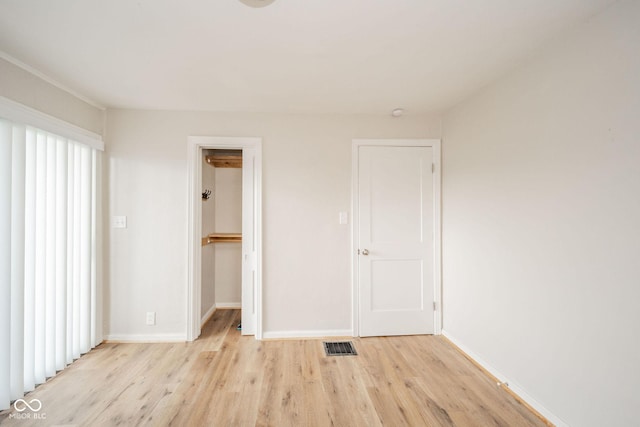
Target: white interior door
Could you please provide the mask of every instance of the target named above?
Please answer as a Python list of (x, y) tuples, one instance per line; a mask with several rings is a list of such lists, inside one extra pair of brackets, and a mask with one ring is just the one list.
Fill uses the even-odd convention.
[(359, 252), (357, 264), (359, 292), (359, 336), (434, 334), (434, 211), (433, 172), (433, 148), (424, 146), (358, 146), (358, 177), (356, 202), (358, 206), (357, 245)]
[(242, 335), (255, 335), (256, 319), (256, 285), (257, 277), (256, 273), (257, 261), (257, 246), (256, 219), (254, 214), (256, 201), (255, 187), (256, 171), (256, 150), (251, 148), (243, 148), (243, 161), (242, 178), (243, 182), (242, 209), (242, 289)]

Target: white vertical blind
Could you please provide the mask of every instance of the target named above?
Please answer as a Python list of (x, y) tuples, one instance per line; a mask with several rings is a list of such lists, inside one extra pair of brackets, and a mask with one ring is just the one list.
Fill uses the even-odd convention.
[(95, 250), (91, 259), (91, 284), (90, 295), (94, 296), (90, 300), (91, 306), (89, 312), (91, 317), (90, 324), (90, 347), (93, 348), (98, 344), (96, 339), (97, 333), (97, 307), (96, 303), (99, 298), (98, 293), (97, 285), (98, 269), (98, 255), (99, 251), (97, 243), (97, 239), (98, 203), (98, 189), (99, 181), (98, 176), (100, 172), (98, 169), (98, 154), (96, 150), (91, 150), (92, 177), (91, 186), (91, 215), (90, 222), (91, 226), (90, 235), (91, 243), (90, 247)]
[(25, 367), (33, 367), (35, 363), (35, 323), (31, 320), (27, 322), (26, 319), (35, 319), (35, 257), (36, 237), (35, 226), (36, 186), (36, 133), (34, 129), (27, 128), (25, 178), (25, 268), (24, 297), (24, 371), (24, 392), (34, 390), (36, 383), (34, 370)]
[[(5, 121), (0, 120), (0, 241), (0, 343), (10, 343), (11, 329), (10, 323), (11, 317), (11, 241), (9, 237), (11, 233), (11, 193), (12, 127)], [(10, 351), (0, 351), (0, 409), (5, 409), (10, 398)]]
[(66, 366), (67, 362), (66, 354), (67, 350), (66, 342), (67, 334), (67, 330), (66, 326), (67, 320), (66, 314), (67, 306), (67, 187), (68, 169), (67, 171), (68, 147), (67, 142), (61, 138), (57, 140), (56, 152), (57, 160), (56, 194), (57, 198), (56, 205), (56, 230), (57, 234), (56, 241), (56, 305), (57, 309), (56, 314), (56, 370), (61, 370)]
[(15, 399), (21, 397), (24, 390), (23, 376), (24, 366), (24, 319), (23, 310), (18, 310), (13, 307), (24, 307), (25, 259), (25, 190), (26, 142), (26, 126), (13, 126), (12, 139), (12, 192), (11, 259), (11, 343), (10, 347), (11, 351), (11, 398)]
[(79, 309), (80, 315), (79, 321), (80, 347), (80, 353), (87, 353), (91, 348), (90, 340), (91, 334), (90, 328), (91, 324), (91, 317), (90, 313), (91, 305), (91, 268), (92, 264), (91, 260), (93, 252), (91, 246), (91, 222), (92, 214), (91, 210), (92, 160), (91, 150), (85, 146), (80, 146), (80, 168), (81, 172), (80, 187), (80, 255)]
[(12, 401), (20, 398), (96, 345), (96, 297), (98, 293), (97, 254), (98, 216), (96, 210), (100, 179), (96, 174), (99, 170), (95, 148), (28, 126), (0, 118), (0, 349), (0, 410), (9, 408)]
[(55, 287), (56, 273), (55, 269), (56, 265), (56, 182), (57, 175), (56, 172), (57, 149), (55, 136), (47, 135), (46, 150), (46, 198), (45, 249), (46, 253), (45, 280), (45, 371), (46, 377), (50, 377), (56, 374), (55, 364), (56, 326), (56, 291)]
[(46, 275), (46, 239), (46, 185), (47, 165), (46, 158), (47, 150), (45, 133), (38, 131), (36, 135), (36, 190), (35, 197), (36, 201), (35, 212), (36, 217), (35, 232), (35, 291), (34, 298), (35, 302), (34, 325), (35, 346), (34, 355), (34, 373), (36, 384), (40, 384), (46, 382), (45, 363), (45, 335), (46, 321), (45, 317)]
[(67, 251), (66, 255), (67, 263), (67, 275), (66, 279), (67, 283), (66, 290), (67, 297), (66, 328), (66, 364), (73, 362), (73, 302), (74, 295), (73, 291), (74, 277), (74, 257), (73, 257), (75, 241), (74, 236), (74, 211), (75, 213), (74, 205), (75, 195), (74, 191), (76, 178), (75, 173), (75, 146), (69, 143), (67, 151), (68, 166), (67, 205)]
[(72, 286), (70, 291), (72, 298), (72, 302), (71, 311), (72, 317), (70, 325), (71, 327), (72, 352), (71, 354), (72, 360), (79, 358), (81, 354), (80, 347), (80, 329), (79, 325), (80, 321), (81, 281), (81, 253), (82, 241), (80, 232), (81, 230), (81, 203), (80, 199), (81, 195), (81, 163), (80, 148), (76, 146), (73, 147), (74, 167), (74, 201), (73, 224), (74, 228), (73, 235), (73, 243), (71, 248), (73, 269)]

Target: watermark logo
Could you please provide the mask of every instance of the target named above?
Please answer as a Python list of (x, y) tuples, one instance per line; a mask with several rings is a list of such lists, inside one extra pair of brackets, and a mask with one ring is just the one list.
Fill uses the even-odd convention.
[(16, 412), (9, 415), (9, 418), (18, 419), (46, 419), (46, 414), (40, 412), (42, 409), (42, 402), (38, 399), (33, 398), (28, 402), (23, 399), (17, 399), (13, 405)]
[(28, 403), (23, 399), (17, 399), (14, 403), (14, 407), (16, 411), (20, 412), (24, 412), (27, 408), (33, 412), (39, 412), (42, 408), (42, 402), (38, 399), (33, 399)]

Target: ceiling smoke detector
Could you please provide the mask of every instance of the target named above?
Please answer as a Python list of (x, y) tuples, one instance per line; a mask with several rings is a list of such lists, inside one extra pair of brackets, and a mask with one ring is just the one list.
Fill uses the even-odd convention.
[(391, 115), (394, 117), (399, 117), (403, 115), (404, 114), (404, 110), (401, 108), (397, 108), (393, 110), (392, 109)]
[(276, 0), (238, 0), (241, 2), (246, 5), (250, 7), (257, 8), (259, 8), (267, 6), (273, 3)]

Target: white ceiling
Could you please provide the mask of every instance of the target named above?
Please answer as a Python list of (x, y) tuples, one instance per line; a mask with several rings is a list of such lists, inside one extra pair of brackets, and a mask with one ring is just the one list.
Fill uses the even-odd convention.
[(602, 9), (613, 0), (277, 0), (269, 7), (254, 9), (233, 0), (0, 0), (0, 50), (102, 106), (143, 109), (386, 114), (396, 107), (403, 107), (408, 114), (442, 111), (486, 85), (526, 59), (535, 49)]

